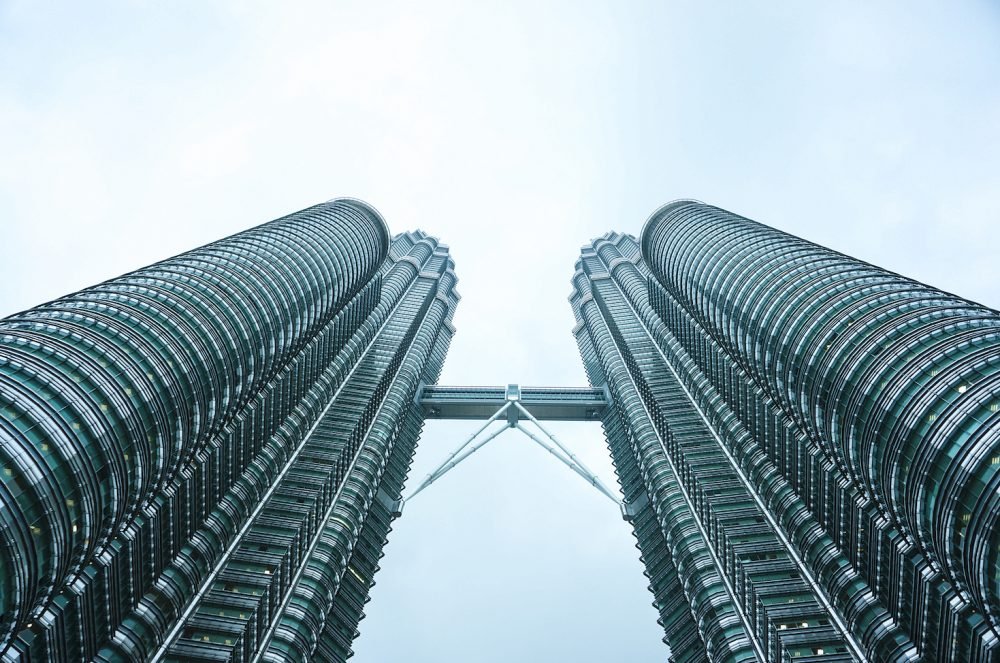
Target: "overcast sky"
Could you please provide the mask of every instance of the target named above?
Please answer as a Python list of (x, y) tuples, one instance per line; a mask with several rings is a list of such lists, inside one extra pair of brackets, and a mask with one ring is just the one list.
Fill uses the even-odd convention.
[[(585, 379), (572, 335), (569, 280), (580, 245), (610, 229), (635, 233), (658, 205), (683, 196), (704, 200), (994, 307), (1000, 306), (998, 240), (1000, 217), (1000, 10), (990, 2), (619, 2), (337, 3), (0, 1), (0, 315), (5, 315), (320, 201), (343, 195), (363, 198), (381, 210), (394, 232), (420, 227), (451, 245), (463, 297), (455, 321), (458, 330), (441, 382), (448, 384), (584, 385)], [(611, 503), (526, 439), (509, 431), (410, 503), (395, 525), (355, 648), (358, 662), (660, 661), (667, 657), (631, 533)], [(410, 475), (411, 488), (474, 427), (464, 424), (428, 424)], [(611, 485), (616, 484), (598, 426), (569, 424), (552, 428)]]

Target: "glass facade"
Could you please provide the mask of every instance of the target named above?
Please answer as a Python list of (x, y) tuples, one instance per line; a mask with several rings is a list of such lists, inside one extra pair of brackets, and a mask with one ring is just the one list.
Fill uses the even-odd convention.
[(592, 384), (609, 388), (616, 406), (603, 423), (668, 643), (676, 661), (800, 660), (997, 661), (998, 496), (1000, 488), (1000, 345), (998, 313), (717, 208), (688, 200), (661, 207), (648, 221), (640, 239), (612, 233), (584, 248), (574, 279), (575, 334)]
[(0, 569), (0, 650), (5, 660), (273, 660), (347, 657), (422, 423), (413, 398), (421, 382), (435, 382), (453, 331), (450, 321), (458, 300), (448, 248), (420, 232), (390, 238), (377, 211), (361, 201), (341, 199), (318, 205), (0, 321)]

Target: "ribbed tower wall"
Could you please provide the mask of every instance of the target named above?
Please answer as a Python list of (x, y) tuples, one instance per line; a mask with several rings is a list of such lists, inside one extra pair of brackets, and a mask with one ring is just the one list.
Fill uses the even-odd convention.
[[(291, 593), (325, 585), (309, 567), (311, 556), (355, 560), (339, 568), (319, 603), (310, 648), (324, 641), (323, 628), (340, 623), (341, 657), (346, 657), (376, 565), (422, 422), (405, 391), (436, 378), (453, 329), (449, 323), (458, 299), (448, 249), (422, 233), (401, 234), (392, 244), (379, 213), (362, 201), (338, 199), (298, 212), (0, 321), (0, 569), (0, 652), (5, 660), (244, 659), (289, 639), (279, 620), (295, 617)], [(283, 533), (293, 531), (310, 546), (289, 548)], [(345, 570), (357, 581), (351, 592), (338, 591)], [(269, 509), (278, 514), (280, 532), (268, 527)], [(354, 523), (339, 535), (329, 528), (350, 518)]]
[[(649, 289), (653, 306), (741, 419), (755, 432), (758, 443), (868, 586), (929, 660), (992, 660), (996, 657), (1000, 574), (1000, 313), (709, 205), (680, 200), (656, 211), (643, 230), (642, 253), (654, 276)], [(788, 430), (779, 450), (772, 430)]]
[[(884, 626), (889, 618), (884, 609), (849, 594), (854, 610), (883, 627), (880, 638), (859, 638), (850, 632), (831, 593), (786, 533), (781, 516), (776, 516), (758, 484), (769, 475), (763, 458), (732, 451), (745, 446), (749, 436), (652, 308), (647, 292), (649, 273), (633, 237), (612, 233), (584, 247), (576, 272), (571, 300), (578, 322), (575, 332), (592, 385), (606, 388), (613, 404), (603, 423), (625, 498), (624, 512), (633, 525), (665, 635), (675, 661), (737, 661), (798, 659), (836, 661), (864, 661), (868, 652), (888, 660), (912, 649), (904, 636)], [(816, 529), (802, 509), (794, 510), (785, 493), (785, 509), (806, 532)], [(817, 545), (830, 569), (840, 571), (826, 554), (830, 546)]]

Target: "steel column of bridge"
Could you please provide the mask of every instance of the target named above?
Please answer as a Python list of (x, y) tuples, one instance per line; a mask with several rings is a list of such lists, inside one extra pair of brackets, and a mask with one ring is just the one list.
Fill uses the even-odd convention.
[[(415, 399), (427, 419), (487, 420), (482, 426), (460, 444), (403, 502), (410, 500), (464, 460), (509, 429), (516, 429), (547, 451), (620, 507), (622, 501), (561, 442), (538, 421), (600, 421), (608, 407), (607, 393), (602, 389), (580, 388), (523, 388), (516, 384), (510, 384), (505, 387), (456, 387), (426, 386), (419, 390)], [(484, 437), (480, 437), (497, 421), (504, 421), (506, 425), (495, 429)], [(540, 436), (525, 426), (522, 421), (533, 424)], [(396, 507), (396, 513), (401, 515), (402, 503)]]

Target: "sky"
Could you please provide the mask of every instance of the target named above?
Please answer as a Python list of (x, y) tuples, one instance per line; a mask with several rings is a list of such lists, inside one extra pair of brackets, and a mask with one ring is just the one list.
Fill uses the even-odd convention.
[[(442, 383), (584, 386), (585, 378), (573, 338), (569, 280), (581, 245), (611, 229), (637, 234), (653, 209), (675, 198), (698, 198), (990, 306), (1000, 308), (1000, 8), (992, 2), (604, 2), (548, 0), (463, 3), (179, 1), (63, 2), (0, 0), (0, 316), (20, 310), (304, 207), (338, 196), (362, 197), (381, 211), (393, 232), (422, 228), (451, 246), (462, 296)], [(666, 652), (631, 533), (611, 503), (527, 439), (509, 431), (415, 498), (396, 522), (355, 645), (357, 662), (665, 661)], [(467, 423), (428, 423), (411, 470), (410, 490), (475, 427)], [(594, 424), (565, 424), (551, 429), (610, 485), (617, 486), (600, 430)]]

